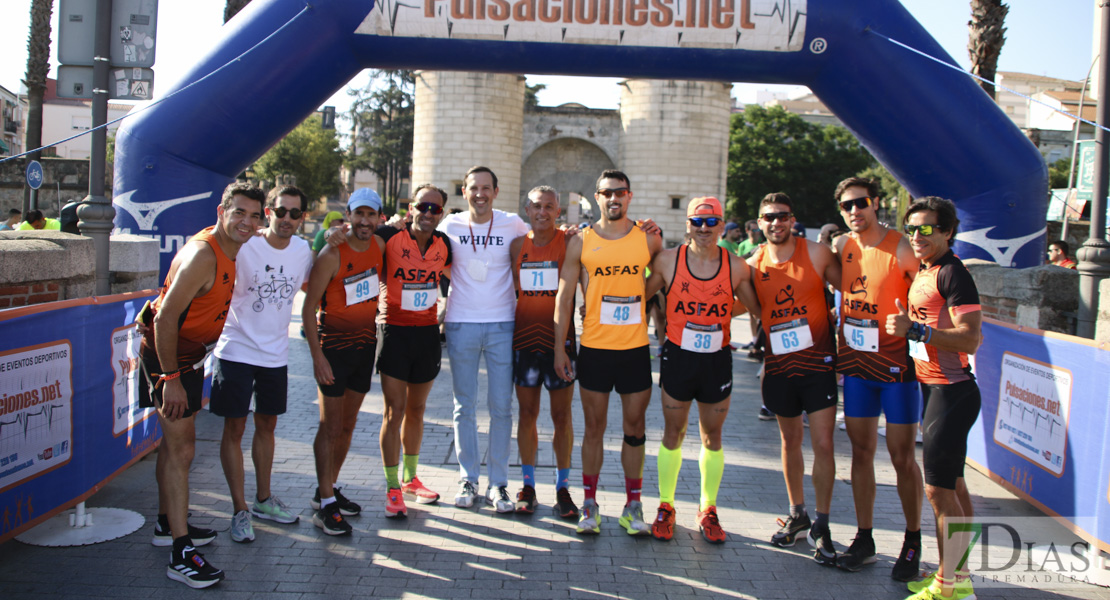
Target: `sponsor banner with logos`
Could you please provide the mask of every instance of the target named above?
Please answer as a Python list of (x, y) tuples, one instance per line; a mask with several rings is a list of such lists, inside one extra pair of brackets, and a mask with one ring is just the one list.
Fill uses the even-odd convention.
[(1105, 551), (1110, 551), (1110, 463), (1105, 462), (1110, 450), (1106, 434), (1110, 426), (1110, 387), (1106, 383), (1106, 374), (1110, 372), (1110, 350), (1086, 339), (1014, 326), (983, 318), (983, 344), (974, 357), (974, 368), (982, 396), (982, 413), (968, 436), (968, 463), (1050, 515), (1062, 518), (1075, 533)]
[(0, 518), (0, 543), (89, 497), (93, 492), (152, 449), (162, 435), (152, 410), (138, 408), (138, 347), (140, 338), (133, 320), (153, 291), (51, 303), (0, 311)]

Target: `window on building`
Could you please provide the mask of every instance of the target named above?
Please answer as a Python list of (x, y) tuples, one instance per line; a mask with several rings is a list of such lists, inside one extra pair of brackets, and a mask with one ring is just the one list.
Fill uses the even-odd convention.
[(678, 195), (671, 195), (671, 209), (681, 209), (682, 200), (684, 199), (684, 196)]
[(454, 196), (463, 196), (463, 190), (464, 182), (462, 181), (454, 181)]
[(75, 115), (71, 117), (71, 130), (82, 131), (89, 130), (91, 127), (91, 116), (87, 115)]

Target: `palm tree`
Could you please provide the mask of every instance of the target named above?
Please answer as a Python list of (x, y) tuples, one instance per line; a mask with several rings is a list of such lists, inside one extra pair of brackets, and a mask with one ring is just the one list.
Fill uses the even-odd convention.
[(1005, 32), (1004, 21), (1010, 8), (1000, 0), (971, 0), (971, 19), (968, 23), (969, 31), (968, 51), (971, 63), (971, 72), (987, 80), (980, 81), (980, 85), (993, 100), (996, 96), (994, 83), (999, 55), (1005, 42)]
[(224, 23), (228, 22), (233, 17), (250, 3), (250, 0), (227, 0), (226, 2), (224, 16)]
[[(32, 0), (30, 15), (30, 28), (28, 42), (28, 56), (26, 76), (23, 82), (28, 90), (28, 115), (26, 135), (26, 149), (36, 149), (42, 145), (42, 121), (43, 103), (49, 66), (51, 31), (51, 20), (53, 0)], [(36, 152), (30, 157), (37, 160), (40, 154)]]

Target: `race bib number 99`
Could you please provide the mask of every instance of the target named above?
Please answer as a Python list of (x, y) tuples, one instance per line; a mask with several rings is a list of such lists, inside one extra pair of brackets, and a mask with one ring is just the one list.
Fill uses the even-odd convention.
[(367, 271), (344, 279), (344, 288), (346, 296), (346, 304), (349, 306), (371, 300), (378, 297), (379, 291), (379, 279), (376, 268), (372, 268)]
[(527, 262), (521, 263), (520, 276), (521, 291), (554, 291), (558, 289), (558, 266), (556, 261), (546, 261), (542, 262)]
[(844, 321), (844, 334), (847, 345), (853, 349), (864, 352), (877, 352), (879, 335), (878, 330), (878, 321), (874, 320), (864, 320), (846, 317)]
[(772, 351), (776, 355), (782, 355), (805, 349), (813, 346), (812, 334), (807, 319), (801, 318), (792, 321), (771, 326), (769, 333)]
[(637, 325), (641, 323), (641, 296), (624, 297), (602, 296), (600, 323), (604, 325)]
[(723, 345), (723, 331), (719, 324), (707, 325), (700, 325), (687, 322), (682, 332), (681, 349), (701, 353), (711, 353), (719, 351)]
[(402, 288), (401, 309), (408, 311), (423, 311), (435, 306), (438, 299), (438, 288), (435, 282), (428, 282), (424, 283), (403, 283)]

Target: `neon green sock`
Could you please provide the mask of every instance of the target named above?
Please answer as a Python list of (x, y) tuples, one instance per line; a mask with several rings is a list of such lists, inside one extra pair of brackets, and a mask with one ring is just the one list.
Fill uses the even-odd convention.
[(417, 466), (419, 458), (419, 454), (403, 454), (403, 476), (402, 478), (404, 482), (409, 482), (416, 477)]
[(668, 449), (661, 443), (658, 451), (657, 464), (660, 501), (674, 505), (674, 496), (682, 460), (682, 453), (681, 446), (675, 450)]
[(395, 489), (400, 488), (400, 484), (398, 480), (398, 468), (397, 464), (392, 466), (385, 466), (385, 470), (387, 485), (388, 489)]
[(709, 506), (716, 506), (717, 496), (723, 475), (724, 465), (723, 449), (714, 451), (703, 446), (699, 458), (699, 464), (701, 475), (701, 491), (700, 510), (704, 510)]

